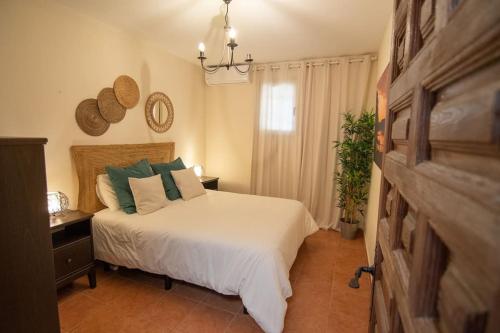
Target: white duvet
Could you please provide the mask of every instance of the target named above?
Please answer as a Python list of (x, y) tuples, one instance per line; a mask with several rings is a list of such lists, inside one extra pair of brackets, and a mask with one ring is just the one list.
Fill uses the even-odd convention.
[(106, 209), (96, 213), (93, 219), (93, 229), (95, 253), (95, 258), (114, 264), (158, 274), (162, 274), (212, 289), (226, 295), (239, 295), (248, 311), (265, 332), (277, 333), (282, 331), (287, 307), (286, 299), (293, 294), (289, 280), (289, 271), (296, 257), (297, 252), (305, 237), (317, 231), (318, 227), (303, 204), (298, 201), (225, 192), (207, 191), (207, 194), (187, 201), (179, 200), (171, 202), (169, 206), (148, 215), (128, 214), (123, 212)]

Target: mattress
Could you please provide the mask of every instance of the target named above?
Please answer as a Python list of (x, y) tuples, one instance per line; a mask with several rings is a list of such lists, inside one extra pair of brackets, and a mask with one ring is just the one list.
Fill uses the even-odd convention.
[(316, 223), (302, 203), (291, 200), (207, 190), (207, 194), (187, 201), (179, 200), (173, 201), (166, 207), (148, 215), (127, 214), (122, 211), (112, 211), (105, 209), (96, 213), (93, 219), (93, 233), (96, 258), (113, 264), (168, 276), (212, 289), (225, 295), (239, 295), (248, 311), (265, 332), (272, 333), (282, 332), (287, 305), (286, 299), (292, 295), (289, 272), (304, 238), (318, 230)]

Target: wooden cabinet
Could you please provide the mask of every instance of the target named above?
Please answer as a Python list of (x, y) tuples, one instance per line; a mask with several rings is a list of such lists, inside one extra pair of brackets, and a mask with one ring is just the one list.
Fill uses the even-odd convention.
[(205, 189), (214, 190), (218, 190), (218, 182), (219, 178), (217, 177), (202, 176), (200, 179)]
[(95, 262), (93, 252), (92, 229), (92, 214), (88, 214), (77, 211), (66, 211), (60, 216), (53, 216), (50, 220), (50, 226), (52, 238), (56, 286), (60, 287), (87, 273), (91, 289), (96, 287), (96, 283)]
[(500, 326), (500, 104), (500, 0), (397, 0), (395, 4), (391, 70), (391, 87), (389, 93), (389, 111), (385, 126), (386, 137), (375, 263), (376, 267), (370, 332), (500, 332)]
[(54, 269), (49, 227), (49, 217), (47, 205), (47, 190), (45, 169), (44, 146), (46, 139), (12, 138), (0, 138), (0, 206), (2, 213), (0, 224), (0, 260), (2, 267), (0, 273), (0, 332), (5, 333), (13, 332), (20, 333), (50, 333), (59, 332), (59, 328)]

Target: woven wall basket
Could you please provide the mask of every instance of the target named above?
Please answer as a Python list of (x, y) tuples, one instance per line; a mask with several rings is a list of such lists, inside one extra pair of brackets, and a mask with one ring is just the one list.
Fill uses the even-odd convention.
[(104, 88), (98, 95), (97, 99), (99, 110), (103, 118), (107, 121), (111, 123), (116, 123), (122, 120), (125, 116), (126, 108), (119, 103), (112, 88)]
[(138, 86), (136, 82), (130, 77), (126, 75), (121, 75), (115, 80), (113, 88), (117, 99), (121, 105), (128, 109), (135, 107), (138, 103), (140, 98), (140, 94)]
[(111, 124), (105, 120), (101, 115), (99, 111), (98, 104), (96, 99), (86, 99), (79, 104), (76, 109), (75, 117), (78, 125), (86, 134), (93, 136), (99, 136), (105, 133)]

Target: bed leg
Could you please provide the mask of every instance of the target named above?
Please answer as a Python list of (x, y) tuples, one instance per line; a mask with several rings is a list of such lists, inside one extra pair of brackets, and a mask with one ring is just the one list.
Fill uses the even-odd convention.
[(172, 280), (169, 276), (165, 275), (164, 280), (164, 289), (166, 290), (170, 290), (172, 287)]
[(89, 284), (90, 288), (92, 289), (96, 288), (96, 270), (94, 266), (88, 273), (87, 276), (88, 276)]
[(243, 313), (246, 315), (248, 315), (248, 312), (245, 306), (243, 306)]

